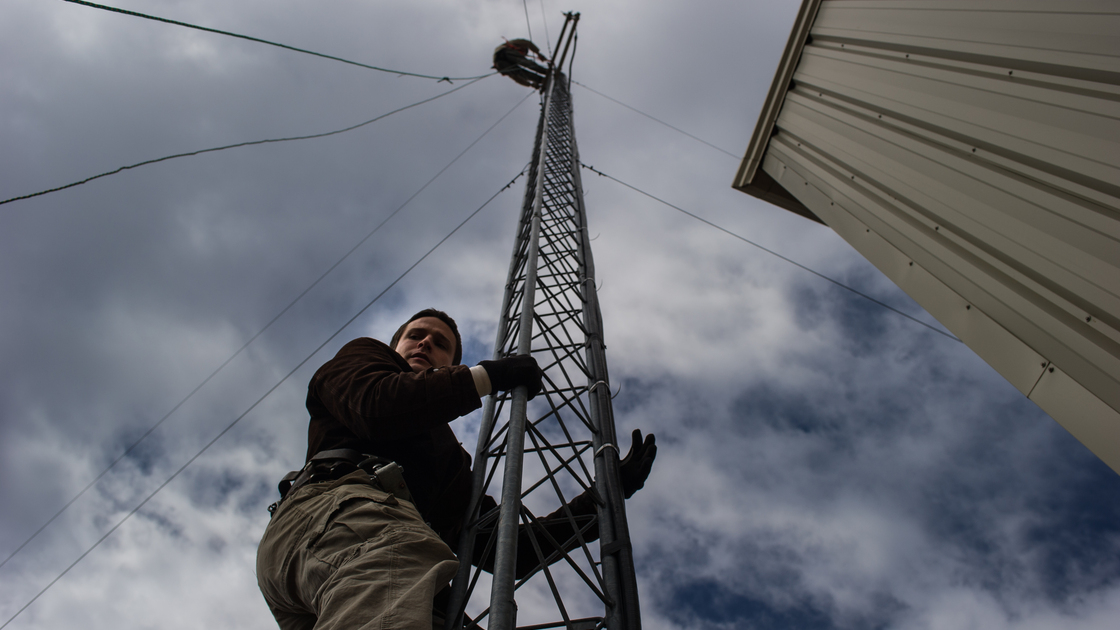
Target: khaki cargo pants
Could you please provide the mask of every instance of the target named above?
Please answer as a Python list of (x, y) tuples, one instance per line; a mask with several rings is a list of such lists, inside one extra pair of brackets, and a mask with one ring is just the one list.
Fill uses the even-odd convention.
[(309, 484), (298, 489), (277, 508), (258, 547), (257, 574), (260, 588), (281, 630), (433, 629), (432, 598), (455, 574), (459, 563), (449, 547), (426, 525), (411, 502), (401, 501), (374, 486), (360, 470), (335, 481)]

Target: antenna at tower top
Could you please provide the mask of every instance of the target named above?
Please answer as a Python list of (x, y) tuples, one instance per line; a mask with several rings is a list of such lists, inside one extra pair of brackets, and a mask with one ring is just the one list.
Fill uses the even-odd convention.
[[(570, 45), (575, 36), (576, 26), (581, 15), (577, 12), (565, 12), (566, 21), (563, 28), (559, 36), (556, 48), (557, 54), (554, 67), (561, 69), (568, 53)], [(560, 47), (563, 43), (563, 48)]]

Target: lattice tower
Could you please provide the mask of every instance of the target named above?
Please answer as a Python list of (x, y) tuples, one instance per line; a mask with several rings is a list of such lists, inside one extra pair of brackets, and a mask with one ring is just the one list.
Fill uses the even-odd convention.
[[(474, 466), (474, 494), (459, 552), (461, 563), (448, 612), (447, 630), (482, 627), (499, 630), (516, 628), (640, 629), (636, 582), (619, 474), (619, 454), (614, 426), (602, 324), (583, 197), (568, 80), (555, 70), (542, 90), (542, 110), (499, 323), (494, 358), (531, 353), (545, 371), (545, 389), (529, 402), (523, 387), (486, 399)], [(593, 517), (574, 517), (569, 510), (562, 514), (576, 533), (568, 540), (551, 540), (538, 521), (589, 488), (595, 493), (599, 509)], [(527, 577), (514, 578), (519, 532), (535, 553), (539, 564)], [(472, 553), (483, 540), (485, 554), (497, 547), (493, 576), (471, 566)], [(478, 514), (481, 496), (500, 497), (500, 507)], [(599, 541), (587, 542), (587, 533), (598, 529)], [(547, 554), (541, 549), (571, 548)]]

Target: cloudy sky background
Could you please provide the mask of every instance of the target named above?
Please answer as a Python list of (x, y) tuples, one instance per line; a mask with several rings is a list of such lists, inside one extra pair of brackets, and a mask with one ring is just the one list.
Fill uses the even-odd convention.
[[(511, 109), (510, 114), (194, 395), (58, 519), (0, 568), (0, 625), (10, 618), (294, 368), (296, 372), (13, 621), (8, 628), (275, 628), (256, 587), (253, 560), (279, 476), (302, 462), (306, 436), (305, 391), (310, 374), (348, 339), (365, 335), (386, 339), (404, 317), (426, 306), (441, 306), (459, 320), (469, 364), (490, 356), (524, 178), (494, 201), (300, 368), (300, 362), (521, 170), (530, 156), (539, 103), (511, 80), (493, 76), (430, 103), (331, 138), (241, 148), (145, 166), (61, 192), (0, 206), (0, 559), (4, 559), (365, 236)], [(1120, 615), (1120, 478), (963, 346), (629, 189), (583, 172), (603, 312), (619, 431), (639, 427), (656, 433), (661, 450), (650, 481), (628, 504), (647, 628), (1113, 628)], [(33, 193), (139, 161), (237, 142), (325, 132), (349, 126), (451, 89), (447, 83), (376, 72), (258, 44), (50, 0), (6, 0), (0, 30), (0, 199)], [(532, 2), (527, 7), (534, 40), (556, 39), (565, 9), (582, 12), (573, 79), (738, 155), (744, 151), (797, 9), (797, 1)], [(486, 75), (492, 49), (504, 38), (528, 36), (525, 5), (512, 1), (120, 1), (116, 6), (286, 43), (387, 68), (440, 76)], [(572, 91), (582, 161), (936, 325), (930, 317), (829, 230), (729, 188), (739, 161), (576, 85)]]

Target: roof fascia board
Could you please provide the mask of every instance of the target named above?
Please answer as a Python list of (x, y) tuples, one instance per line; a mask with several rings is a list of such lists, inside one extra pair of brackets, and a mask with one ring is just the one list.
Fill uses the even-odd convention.
[(804, 0), (800, 8), (778, 68), (756, 125), (749, 145), (732, 187), (745, 191), (750, 186), (761, 163), (778, 114), (783, 104), (803, 49), (815, 20), (822, 0)]

